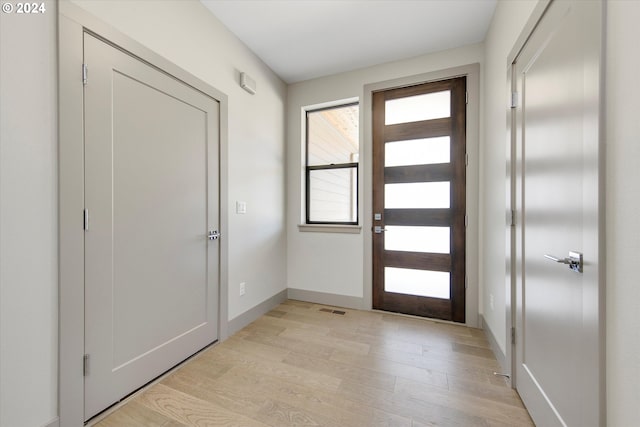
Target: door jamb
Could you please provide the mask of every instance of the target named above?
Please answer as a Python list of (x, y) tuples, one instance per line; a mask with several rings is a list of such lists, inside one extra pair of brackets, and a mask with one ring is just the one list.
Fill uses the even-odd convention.
[[(220, 102), (219, 170), (220, 178), (219, 203), (219, 216), (221, 235), (228, 236), (228, 166), (224, 159), (228, 158), (228, 98), (225, 94), (86, 12), (77, 6), (65, 1), (60, 1), (58, 11), (58, 102), (59, 118), (58, 177), (59, 229), (59, 325), (58, 408), (60, 425), (79, 426), (84, 425), (84, 380), (82, 372), (84, 349), (84, 233), (82, 225), (82, 212), (84, 208), (84, 175), (83, 88), (81, 74), (83, 59), (83, 33), (88, 30), (147, 63), (186, 83), (195, 89)], [(220, 242), (220, 261), (218, 323), (218, 338), (221, 342), (228, 337), (228, 240), (223, 238)]]
[[(507, 104), (506, 124), (507, 122), (506, 143), (506, 208), (507, 216), (505, 226), (505, 250), (507, 258), (505, 277), (505, 314), (506, 318), (505, 339), (505, 369), (511, 383), (512, 388), (516, 388), (517, 379), (516, 374), (515, 340), (512, 334), (516, 324), (516, 254), (516, 229), (515, 224), (518, 220), (516, 206), (516, 177), (517, 169), (515, 164), (516, 154), (516, 109)], [(509, 100), (516, 91), (515, 62), (552, 0), (539, 0), (508, 55), (506, 70)]]

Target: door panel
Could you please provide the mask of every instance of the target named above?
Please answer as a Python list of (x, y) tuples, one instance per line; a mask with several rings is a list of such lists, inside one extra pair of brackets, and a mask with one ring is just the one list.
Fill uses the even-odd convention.
[(396, 98), (385, 101), (385, 125), (391, 125), (451, 117), (451, 112), (450, 106), (451, 92), (447, 90)]
[(374, 269), (374, 308), (461, 322), (465, 322), (465, 171), (466, 77), (373, 93), (374, 228), (373, 249)]
[(89, 212), (89, 227), (85, 234), (86, 291), (85, 316), (85, 350), (89, 357), (89, 370), (85, 380), (85, 418), (91, 417), (217, 339), (218, 275), (218, 243), (207, 240), (207, 229), (218, 229), (218, 102), (127, 54), (89, 35), (85, 35), (85, 61), (90, 69), (85, 91), (85, 205)]
[(385, 167), (418, 165), (433, 164), (448, 164), (450, 161), (450, 137), (446, 136), (437, 138), (426, 138), (402, 141), (395, 141), (385, 144)]
[(390, 292), (416, 296), (445, 299), (450, 299), (450, 273), (418, 269), (399, 268), (391, 267), (385, 267), (385, 292)]
[(420, 252), (427, 253), (438, 253), (449, 254), (451, 249), (450, 240), (450, 227), (434, 227), (396, 226), (386, 225), (387, 234), (385, 236), (385, 250), (390, 251)]
[[(516, 193), (520, 222), (516, 231), (517, 260), (516, 313), (516, 386), (536, 424), (545, 426), (564, 425), (595, 426), (601, 424), (601, 398), (598, 323), (599, 301), (589, 301), (590, 290), (599, 286), (599, 265), (601, 256), (598, 225), (591, 220), (599, 216), (598, 196), (600, 192), (598, 181), (598, 89), (600, 2), (553, 1), (515, 63), (516, 82), (521, 101), (516, 111), (517, 127), (516, 159), (519, 166)], [(575, 272), (566, 265), (544, 257), (549, 254), (563, 260), (572, 251), (584, 253), (584, 272)]]

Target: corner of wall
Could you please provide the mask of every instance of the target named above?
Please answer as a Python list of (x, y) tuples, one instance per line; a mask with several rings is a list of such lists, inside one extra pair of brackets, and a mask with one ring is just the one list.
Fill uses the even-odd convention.
[(485, 333), (485, 335), (489, 343), (490, 347), (494, 354), (500, 366), (502, 373), (508, 373), (512, 370), (508, 364), (506, 354), (502, 350), (499, 345), (494, 334), (489, 325), (485, 320), (483, 315), (480, 315), (481, 328)]
[(287, 293), (288, 299), (332, 306), (360, 310), (368, 309), (364, 305), (364, 299), (360, 297), (341, 295), (329, 293), (305, 290), (301, 289), (289, 288)]

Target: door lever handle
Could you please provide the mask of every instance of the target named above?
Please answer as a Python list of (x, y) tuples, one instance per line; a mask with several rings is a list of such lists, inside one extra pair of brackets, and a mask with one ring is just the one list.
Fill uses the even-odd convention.
[(548, 259), (558, 263), (569, 264), (570, 262), (568, 258), (563, 258), (561, 259), (552, 255), (546, 254), (543, 256)]
[(565, 258), (559, 258), (553, 255), (545, 254), (544, 257), (548, 259), (557, 263), (567, 264), (571, 270), (579, 273), (583, 273), (583, 254), (578, 252), (569, 251), (569, 257)]
[(380, 233), (387, 231), (387, 229), (382, 227), (383, 226), (374, 226), (374, 233), (378, 234), (382, 234)]

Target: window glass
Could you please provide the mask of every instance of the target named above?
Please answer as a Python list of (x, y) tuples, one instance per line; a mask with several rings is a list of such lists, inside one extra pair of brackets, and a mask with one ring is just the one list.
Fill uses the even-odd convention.
[(309, 220), (313, 222), (340, 222), (351, 223), (357, 221), (357, 207), (353, 195), (357, 190), (355, 186), (357, 182), (357, 168), (352, 168), (310, 170), (309, 174)]
[(356, 103), (307, 112), (306, 181), (306, 222), (313, 224), (358, 224), (358, 172), (359, 150), (359, 107)]
[(359, 109), (358, 105), (350, 105), (316, 111), (307, 112), (308, 140), (308, 166), (350, 163), (356, 161), (359, 150)]

